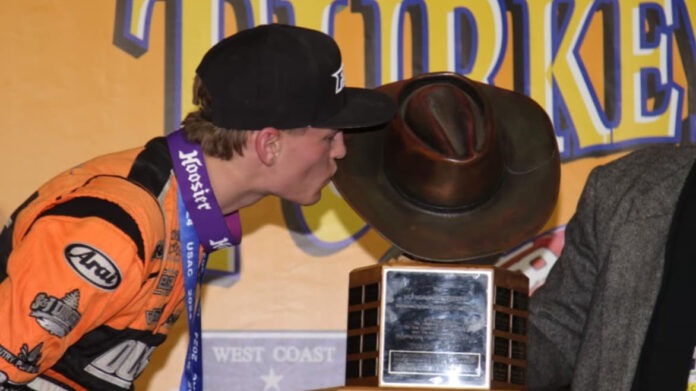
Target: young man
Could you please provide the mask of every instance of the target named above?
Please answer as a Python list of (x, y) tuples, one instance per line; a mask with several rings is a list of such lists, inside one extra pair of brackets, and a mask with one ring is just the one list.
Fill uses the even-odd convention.
[(200, 110), (188, 115), (181, 129), (153, 140), (144, 147), (99, 157), (64, 172), (42, 186), (14, 212), (0, 237), (0, 338), (0, 389), (67, 390), (128, 390), (145, 367), (154, 348), (163, 342), (172, 324), (186, 312), (192, 338), (182, 389), (201, 389), (199, 308), (196, 301), (196, 286), (205, 265), (198, 255), (238, 243), (242, 236), (237, 211), (271, 194), (305, 205), (315, 203), (336, 169), (336, 160), (346, 155), (342, 130), (377, 125), (391, 119), (395, 109), (392, 99), (375, 91), (345, 87), (340, 50), (332, 38), (320, 32), (284, 25), (267, 25), (243, 31), (223, 40), (208, 51), (197, 69), (194, 96)]

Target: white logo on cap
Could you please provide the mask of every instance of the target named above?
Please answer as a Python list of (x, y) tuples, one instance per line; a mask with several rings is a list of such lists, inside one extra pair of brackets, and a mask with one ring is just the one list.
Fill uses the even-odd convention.
[(345, 79), (343, 71), (343, 64), (341, 64), (339, 69), (333, 74), (332, 75), (336, 80), (336, 87), (335, 92), (336, 94), (340, 93), (343, 89), (345, 85)]

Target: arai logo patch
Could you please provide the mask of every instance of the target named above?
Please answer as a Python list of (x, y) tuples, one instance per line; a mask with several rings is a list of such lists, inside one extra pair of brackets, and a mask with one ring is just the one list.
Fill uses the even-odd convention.
[(77, 243), (68, 245), (65, 249), (64, 254), (66, 259), (70, 265), (80, 276), (93, 285), (104, 290), (113, 290), (120, 285), (122, 279), (120, 271), (114, 262), (98, 250), (88, 245)]

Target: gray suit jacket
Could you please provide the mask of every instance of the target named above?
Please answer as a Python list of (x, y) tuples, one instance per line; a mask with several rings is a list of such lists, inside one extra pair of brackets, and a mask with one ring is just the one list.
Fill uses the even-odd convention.
[(528, 384), (530, 390), (592, 390), (621, 391), (630, 389), (661, 282), (664, 260), (665, 246), (674, 209), (684, 182), (696, 157), (696, 148), (667, 146), (643, 149), (593, 170), (585, 186), (575, 214), (566, 227), (565, 245), (560, 257), (550, 272), (545, 283), (533, 296), (530, 303), (529, 358)]

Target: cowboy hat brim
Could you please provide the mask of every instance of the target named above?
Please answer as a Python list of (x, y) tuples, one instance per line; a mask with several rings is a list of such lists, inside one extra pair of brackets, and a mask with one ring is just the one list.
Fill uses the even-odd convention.
[(424, 74), (415, 78), (391, 84), (378, 88), (394, 98), (398, 105), (404, 97), (400, 95), (411, 82), (428, 83), (450, 78), (463, 79), (479, 92), (485, 105), (489, 105), (502, 148), (503, 174), (499, 187), (487, 200), (472, 207), (459, 210), (444, 210), (416, 204), (395, 188), (385, 174), (383, 148), (391, 123), (376, 130), (345, 133), (344, 140), (348, 153), (344, 159), (338, 161), (338, 170), (333, 180), (338, 191), (352, 208), (388, 241), (403, 252), (419, 259), (442, 262), (456, 262), (480, 259), (501, 253), (529, 238), (541, 229), (552, 213), (556, 203), (560, 180), (560, 164), (555, 135), (549, 119), (541, 107), (526, 96), (466, 79), (460, 75), (447, 73)]

